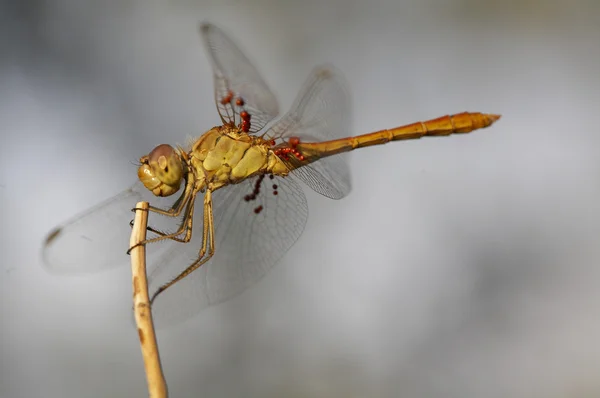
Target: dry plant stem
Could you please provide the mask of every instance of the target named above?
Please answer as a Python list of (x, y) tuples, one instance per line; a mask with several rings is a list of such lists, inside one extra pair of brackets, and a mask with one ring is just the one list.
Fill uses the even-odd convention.
[(148, 292), (147, 275), (146, 277), (145, 245), (134, 246), (146, 239), (146, 234), (149, 206), (147, 202), (138, 202), (136, 208), (135, 217), (130, 242), (130, 247), (134, 247), (130, 252), (132, 269), (134, 312), (144, 363), (150, 398), (167, 398), (167, 388), (161, 366), (152, 317)]

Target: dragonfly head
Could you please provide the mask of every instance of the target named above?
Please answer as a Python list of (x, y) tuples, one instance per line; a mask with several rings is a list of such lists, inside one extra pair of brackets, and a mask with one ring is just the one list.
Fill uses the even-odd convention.
[(138, 177), (145, 187), (151, 191), (154, 195), (163, 197), (172, 195), (179, 190), (183, 176), (183, 160), (173, 147), (167, 144), (163, 144), (156, 147), (147, 155), (140, 158), (141, 165), (138, 170)]

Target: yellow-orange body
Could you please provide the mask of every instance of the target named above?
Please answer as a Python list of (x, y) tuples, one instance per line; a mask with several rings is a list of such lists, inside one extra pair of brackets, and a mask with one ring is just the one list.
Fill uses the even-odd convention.
[[(244, 132), (242, 128), (231, 123), (215, 127), (205, 133), (193, 143), (189, 153), (182, 150), (177, 151), (165, 144), (157, 146), (149, 155), (142, 157), (138, 175), (143, 184), (157, 196), (168, 196), (180, 189), (181, 181), (185, 179), (185, 188), (180, 198), (170, 210), (164, 210), (150, 206), (150, 210), (164, 215), (177, 216), (184, 210), (184, 221), (176, 232), (168, 234), (154, 230), (160, 236), (143, 242), (145, 244), (166, 239), (188, 242), (191, 238), (193, 214), (196, 194), (205, 191), (204, 202), (203, 244), (197, 261), (182, 272), (174, 279), (157, 290), (152, 300), (161, 292), (188, 275), (211, 258), (214, 252), (214, 229), (212, 207), (212, 192), (230, 184), (236, 184), (253, 177), (268, 174), (285, 177), (291, 171), (323, 158), (367, 146), (383, 144), (393, 140), (414, 139), (429, 135), (436, 136), (470, 132), (490, 125), (501, 116), (491, 114), (473, 113), (462, 113), (457, 115), (442, 117), (424, 122), (419, 122), (397, 128), (351, 137), (322, 142), (303, 142), (297, 137), (291, 137), (286, 141), (278, 143)], [(261, 205), (254, 210), (258, 214), (262, 209)]]
[(315, 161), (321, 158), (368, 146), (384, 144), (390, 141), (419, 138), (425, 136), (440, 136), (458, 133), (467, 133), (474, 130), (487, 127), (500, 117), (498, 115), (467, 112), (455, 115), (446, 116), (423, 122), (419, 122), (392, 129), (383, 130), (363, 135), (322, 142), (300, 142), (294, 146), (303, 156), (302, 160), (292, 155), (285, 159), (277, 152), (291, 145), (287, 142), (273, 146), (270, 141), (241, 131), (238, 127), (231, 125), (218, 126), (211, 129), (194, 142), (190, 151), (187, 155), (188, 166), (192, 168), (197, 182), (213, 191), (229, 184), (234, 184), (259, 174), (270, 174), (285, 176), (292, 170)]

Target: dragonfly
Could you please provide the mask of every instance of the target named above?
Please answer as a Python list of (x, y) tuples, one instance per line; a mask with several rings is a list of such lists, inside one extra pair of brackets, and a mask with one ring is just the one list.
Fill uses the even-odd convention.
[(466, 112), (350, 137), (350, 98), (346, 82), (341, 72), (331, 65), (318, 66), (312, 70), (288, 113), (276, 120), (279, 110), (276, 98), (250, 60), (225, 33), (212, 24), (202, 23), (199, 29), (212, 66), (216, 107), (222, 123), (183, 146), (159, 145), (139, 161), (138, 182), (120, 194), (72, 218), (51, 231), (44, 242), (43, 261), (51, 272), (68, 274), (87, 273), (122, 266), (127, 263), (126, 249), (129, 239), (132, 207), (141, 200), (150, 201), (150, 221), (148, 239), (142, 242), (148, 249), (148, 265), (153, 315), (157, 328), (169, 326), (185, 320), (207, 307), (234, 297), (264, 277), (301, 235), (308, 218), (307, 201), (299, 180), (318, 193), (332, 199), (343, 199), (351, 190), (350, 170), (343, 154), (356, 149), (401, 140), (466, 133), (490, 126), (500, 115)]

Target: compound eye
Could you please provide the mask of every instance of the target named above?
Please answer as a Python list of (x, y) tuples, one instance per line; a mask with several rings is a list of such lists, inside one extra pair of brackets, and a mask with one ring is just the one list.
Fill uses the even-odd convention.
[(161, 144), (153, 149), (148, 156), (148, 161), (150, 164), (154, 162), (164, 171), (168, 171), (168, 167), (169, 159), (174, 157), (178, 157), (173, 147), (167, 144)]

